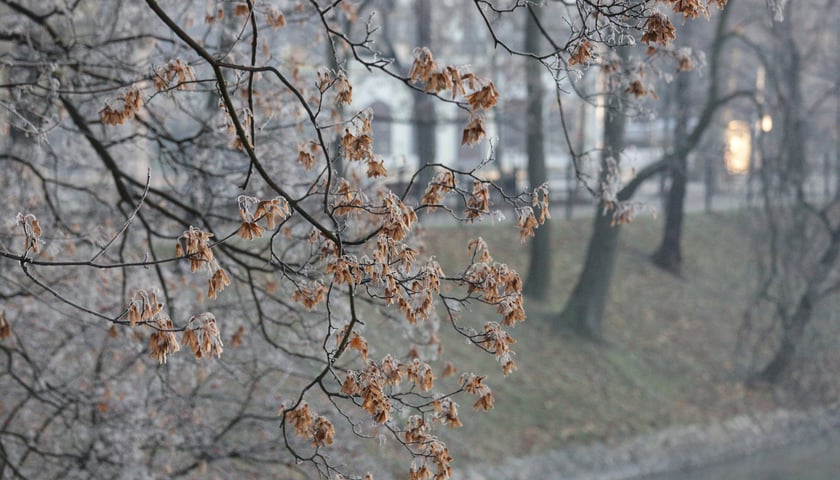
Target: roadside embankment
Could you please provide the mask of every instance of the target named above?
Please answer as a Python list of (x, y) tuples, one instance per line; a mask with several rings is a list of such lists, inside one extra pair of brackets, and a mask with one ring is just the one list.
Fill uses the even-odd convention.
[(630, 480), (661, 473), (681, 471), (748, 455), (765, 449), (798, 443), (825, 435), (840, 428), (840, 404), (803, 411), (780, 410), (752, 415), (738, 415), (727, 420), (706, 425), (674, 426), (657, 432), (637, 436), (615, 445), (600, 443), (585, 445), (571, 445), (552, 451), (512, 459), (497, 465), (473, 465), (463, 470), (461, 478), (472, 480), (503, 478), (509, 480), (529, 479)]

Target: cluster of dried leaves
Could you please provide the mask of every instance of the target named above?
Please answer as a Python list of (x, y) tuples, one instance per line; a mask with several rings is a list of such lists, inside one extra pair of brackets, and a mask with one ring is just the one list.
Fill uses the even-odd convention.
[(143, 104), (142, 96), (139, 90), (134, 87), (129, 88), (110, 104), (106, 104), (100, 112), (102, 122), (107, 125), (122, 125), (128, 120), (134, 118), (135, 114), (142, 108)]
[[(188, 43), (201, 61), (172, 60), (124, 89), (97, 113), (104, 125), (126, 125), (160, 91), (155, 101), (172, 101), (176, 95), (189, 93), (188, 85), (212, 82), (217, 88), (220, 122), (228, 136), (225, 141), (249, 161), (244, 189), (254, 193), (235, 197), (239, 221), (213, 211), (217, 225), (177, 221), (177, 237), (174, 257), (144, 264), (149, 267), (176, 261), (189, 263), (189, 272), (207, 275), (207, 289), (193, 303), (201, 303), (231, 294), (226, 287), (248, 289), (256, 302), (277, 303), (283, 312), (303, 310), (308, 317), (323, 319), (305, 327), (311, 347), (300, 358), (318, 361), (318, 371), (292, 402), (280, 406), (282, 438), (297, 460), (308, 460), (330, 472), (339, 471), (322, 452), (341, 444), (335, 418), (346, 420), (354, 430), (364, 424), (357, 417), (389, 430), (413, 456), (407, 477), (418, 480), (444, 480), (452, 477), (451, 457), (445, 442), (435, 434), (435, 426), (462, 427), (457, 396), (472, 396), (472, 407), (483, 412), (493, 408), (494, 396), (483, 375), (465, 372), (448, 392), (434, 373), (435, 362), (446, 362), (441, 377), (455, 375), (459, 368), (443, 358), (439, 335), (441, 317), (446, 317), (455, 332), (497, 360), (506, 376), (516, 370), (511, 329), (526, 319), (520, 275), (504, 263), (495, 261), (481, 237), (467, 244), (469, 260), (461, 272), (446, 272), (432, 256), (425, 255), (415, 233), (420, 213), (442, 208), (464, 222), (479, 222), (492, 212), (491, 183), (474, 174), (441, 166), (427, 185), (412, 185), (403, 193), (390, 189), (382, 180), (389, 176), (384, 158), (375, 151), (372, 112), (366, 110), (342, 114), (353, 107), (353, 88), (348, 71), (318, 69), (307, 79), (295, 65), (288, 76), (272, 66), (255, 73), (256, 64), (231, 67), (232, 63), (201, 54), (200, 42)], [(157, 287), (134, 289), (123, 312), (111, 322), (149, 333), (148, 355), (162, 364), (185, 345), (197, 359), (223, 356), (222, 327), (212, 312), (205, 311), (174, 322)], [(438, 63), (427, 47), (417, 47), (410, 70), (399, 79), (428, 95), (451, 101), (470, 113), (460, 143), (474, 146), (486, 136), (485, 116), (500, 100), (495, 84), (464, 67)], [(540, 186), (528, 194), (501, 197), (515, 210), (523, 243), (550, 218), (548, 188)], [(283, 110), (271, 99), (280, 88), (288, 111), (293, 111), (292, 147), (262, 146), (257, 125), (271, 123)], [(287, 26), (287, 17), (274, 7), (238, 2), (230, 9), (233, 16), (257, 29), (257, 19), (274, 30)], [(675, 28), (666, 14), (654, 11), (647, 18), (641, 39), (653, 52), (675, 40)], [(381, 310), (422, 342), (380, 343), (379, 318), (363, 318)], [(41, 227), (33, 214), (17, 214), (17, 224), (24, 230), (23, 260), (41, 253)], [(712, 3), (723, 9), (726, 0), (661, 0), (685, 18), (707, 17)], [(473, 327), (459, 315), (460, 307), (473, 301), (489, 305), (498, 316)], [(596, 54), (597, 43), (583, 35), (573, 45), (568, 65), (589, 65)], [(351, 51), (369, 47), (368, 42), (356, 44), (333, 31), (325, 19), (328, 36)], [(627, 83), (626, 91), (637, 96), (651, 94), (639, 73)], [(286, 435), (286, 426), (315, 453), (297, 454)], [(223, 8), (204, 17), (210, 27), (226, 21)], [(235, 89), (216, 71), (231, 69), (240, 82)], [(339, 1), (338, 14), (354, 21), (355, 9)], [(0, 339), (12, 335), (4, 312), (0, 314)], [(228, 345), (241, 345), (246, 331), (241, 324)], [(275, 179), (285, 169), (302, 172), (293, 179)], [(629, 221), (634, 211), (626, 209), (616, 217), (618, 223)], [(350, 165), (345, 172), (335, 167), (338, 155)], [(281, 166), (272, 177), (264, 159)], [(214, 67), (213, 71), (195, 74), (202, 62)], [(621, 67), (605, 61), (604, 70), (618, 72)], [(603, 187), (609, 197), (615, 188), (614, 181)], [(323, 19), (335, 12), (314, 8)], [(267, 305), (255, 305), (261, 320)], [(161, 290), (182, 286), (166, 284), (161, 276)], [(418, 203), (407, 194), (423, 192)], [(260, 75), (277, 77), (272, 85)], [(177, 34), (182, 39), (190, 37), (185, 29)], [(257, 58), (256, 40), (250, 56)], [(236, 260), (247, 252), (248, 262)], [(688, 59), (679, 68), (691, 68)], [(229, 227), (229, 235), (216, 234)]]
[(424, 84), (424, 91), (433, 93), (450, 92), (452, 98), (463, 97), (469, 106), (470, 112), (468, 123), (463, 132), (462, 139), (462, 145), (474, 145), (481, 141), (486, 134), (484, 112), (496, 105), (499, 95), (495, 87), (491, 81), (476, 76), (463, 67), (449, 66), (441, 67), (435, 60), (430, 50), (424, 46), (414, 50), (414, 61), (409, 72), (409, 79), (414, 83)]
[(154, 288), (149, 290), (140, 289), (135, 292), (130, 299), (127, 312), (129, 326), (134, 327), (139, 325), (153, 330), (149, 342), (150, 357), (157, 359), (159, 363), (166, 363), (167, 357), (179, 351), (181, 347), (176, 336), (176, 332), (182, 331), (181, 343), (189, 346), (196, 358), (215, 355), (220, 358), (223, 346), (213, 313), (205, 312), (190, 318), (185, 327), (177, 329), (167, 313), (164, 309), (165, 305), (159, 298), (159, 292)]
[(23, 228), (25, 244), (24, 245), (24, 255), (34, 254), (38, 254), (41, 249), (40, 238), (42, 233), (40, 225), (35, 215), (29, 213), (25, 215), (19, 212), (16, 217), (16, 223)]
[(4, 339), (10, 337), (12, 333), (11, 326), (5, 317), (5, 312), (0, 311), (0, 339)]

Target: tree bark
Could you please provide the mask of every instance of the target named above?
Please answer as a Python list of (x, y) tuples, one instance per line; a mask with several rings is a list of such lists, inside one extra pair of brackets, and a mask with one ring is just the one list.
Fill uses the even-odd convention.
[[(538, 187), (547, 181), (544, 145), (543, 99), (545, 91), (542, 81), (542, 65), (535, 61), (528, 61), (525, 68), (527, 95), (526, 126), (526, 144), (528, 159), (527, 171), (530, 188)], [(523, 291), (529, 297), (542, 300), (546, 298), (550, 290), (551, 273), (550, 220), (535, 231), (535, 235), (530, 244), (529, 267)], [(537, 53), (539, 49), (540, 32), (535, 19), (539, 18), (539, 9), (530, 6), (525, 32), (525, 52)]]
[(774, 384), (778, 382), (789, 369), (794, 360), (797, 347), (801, 341), (805, 328), (812, 313), (812, 304), (808, 299), (803, 298), (798, 306), (795, 314), (791, 317), (789, 326), (784, 328), (783, 337), (771, 361), (766, 365), (764, 369), (753, 378), (753, 382)]
[(611, 217), (602, 213), (603, 205), (598, 205), (593, 224), (593, 232), (588, 245), (585, 263), (576, 285), (560, 316), (559, 325), (569, 326), (575, 332), (586, 338), (598, 342), (603, 342), (603, 316), (611, 284), (611, 279), (614, 269), (620, 230), (620, 226), (611, 226)]
[[(620, 229), (611, 225), (611, 218), (603, 213), (603, 200), (597, 207), (593, 228), (593, 232), (588, 245), (585, 263), (576, 285), (559, 318), (559, 324), (569, 326), (577, 333), (596, 342), (603, 342), (603, 313), (609, 293), (614, 268)], [(607, 161), (611, 158), (617, 158), (623, 148), (626, 118), (622, 112), (615, 108), (605, 114), (604, 127), (604, 149), (602, 153), (602, 179), (607, 171)], [(626, 59), (626, 49), (619, 49), (619, 55)], [(620, 101), (620, 97), (614, 99), (617, 105)]]
[[(420, 169), (427, 165), (435, 162), (437, 145), (436, 140), (436, 124), (434, 104), (434, 98), (422, 92), (415, 92), (413, 106), (414, 139), (415, 149), (417, 156), (417, 168)], [(432, 19), (431, 2), (420, 1), (415, 3), (417, 36), (417, 45), (431, 48), (431, 37)], [(417, 196), (421, 195), (432, 178), (434, 171), (430, 168), (425, 168), (418, 176)]]
[[(668, 171), (670, 179), (670, 186), (666, 197), (665, 214), (665, 223), (663, 231), (663, 237), (659, 247), (653, 254), (651, 258), (654, 264), (665, 270), (677, 275), (681, 275), (682, 260), (681, 235), (683, 226), (688, 164), (687, 160), (688, 152), (684, 154), (672, 156)], [(674, 143), (681, 142), (686, 137), (689, 112), (690, 93), (690, 74), (684, 73), (677, 78), (676, 85), (676, 101), (678, 112), (673, 134)]]
[(814, 307), (820, 296), (820, 291), (833, 269), (840, 255), (840, 230), (834, 230), (829, 243), (821, 255), (819, 263), (809, 276), (807, 288), (800, 298), (792, 315), (782, 319), (783, 332), (780, 344), (769, 363), (755, 376), (754, 380), (771, 383), (777, 383), (789, 369), (794, 360), (797, 349), (800, 344), (806, 328), (812, 317)]
[[(675, 101), (678, 113), (673, 133), (673, 152), (669, 169), (671, 184), (666, 199), (663, 237), (659, 247), (651, 256), (652, 262), (659, 267), (676, 275), (682, 275), (682, 232), (683, 228), (688, 165), (687, 157), (696, 147), (705, 131), (711, 123), (715, 110), (720, 104), (719, 70), (725, 37), (726, 22), (731, 8), (726, 8), (719, 17), (711, 50), (709, 84), (704, 107), (692, 132), (688, 133), (688, 124), (690, 116), (691, 89), (691, 72), (679, 74), (676, 83)], [(713, 171), (706, 170), (707, 186), (705, 207), (708, 212), (711, 207), (711, 199)], [(691, 27), (687, 23), (683, 29), (682, 35), (686, 44), (691, 44)], [(712, 164), (707, 160), (707, 168), (713, 168)]]
[[(575, 163), (571, 158), (566, 171), (567, 193), (565, 215), (566, 220), (572, 220), (574, 208), (578, 200), (579, 188)], [(587, 108), (586, 104), (580, 104), (578, 114), (578, 125), (576, 133), (575, 146), (576, 152), (583, 152), (586, 147), (585, 127), (587, 123)]]

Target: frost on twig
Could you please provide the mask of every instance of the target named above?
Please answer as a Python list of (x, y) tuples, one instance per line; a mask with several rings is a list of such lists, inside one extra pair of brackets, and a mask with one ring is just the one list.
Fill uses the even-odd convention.
[(784, 21), (784, 10), (786, 6), (788, 0), (767, 0), (767, 6), (773, 16), (773, 20), (776, 22), (780, 22)]
[(24, 255), (36, 254), (39, 253), (41, 248), (40, 239), (42, 233), (41, 228), (37, 219), (34, 214), (26, 214), (18, 213), (16, 216), (16, 222), (23, 228), (25, 240), (24, 251)]
[(611, 214), (611, 219), (610, 224), (613, 226), (630, 223), (638, 214), (645, 213), (656, 214), (655, 208), (644, 202), (637, 202), (619, 199), (619, 193), (622, 188), (620, 167), (618, 161), (613, 157), (607, 157), (604, 162), (604, 170), (601, 176), (601, 190), (602, 215)]

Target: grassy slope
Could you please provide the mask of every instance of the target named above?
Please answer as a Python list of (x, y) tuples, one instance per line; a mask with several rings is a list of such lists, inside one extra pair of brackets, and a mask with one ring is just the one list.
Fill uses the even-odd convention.
[[(526, 304), (530, 319), (515, 329), (518, 371), (505, 379), (489, 357), (466, 351), (463, 344), (450, 339), (445, 354), (465, 369), (491, 373), (487, 381), (496, 394), (496, 408), (485, 414), (471, 411), (468, 404), (461, 406), (465, 428), (443, 434), (457, 459), (467, 462), (550, 449), (572, 441), (613, 440), (672, 424), (703, 421), (769, 405), (763, 394), (743, 390), (730, 367), (737, 329), (752, 286), (749, 279), (753, 263), (744, 216), (697, 215), (686, 218), (684, 278), (680, 279), (654, 268), (646, 257), (658, 245), (661, 220), (641, 219), (623, 229), (618, 263), (606, 317), (608, 346), (598, 347), (551, 327), (553, 314), (559, 311), (573, 286), (584, 256), (591, 220), (554, 223), (554, 294), (549, 302)], [(520, 245), (513, 226), (492, 227), (435, 228), (427, 232), (429, 251), (445, 253), (437, 258), (446, 271), (456, 269), (468, 239), (479, 235), (486, 239), (496, 260), (505, 261), (524, 274), (527, 249)]]

